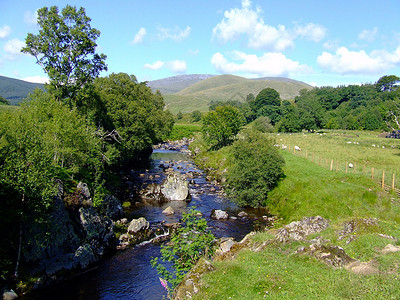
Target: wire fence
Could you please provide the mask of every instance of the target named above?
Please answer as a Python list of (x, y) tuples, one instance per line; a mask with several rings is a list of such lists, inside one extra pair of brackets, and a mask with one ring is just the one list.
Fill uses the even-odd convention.
[(334, 172), (343, 172), (345, 173), (362, 175), (370, 178), (381, 186), (381, 188), (387, 192), (393, 192), (396, 196), (400, 198), (400, 179), (395, 176), (397, 176), (396, 172), (391, 171), (387, 171), (383, 169), (376, 168), (372, 166), (365, 164), (357, 164), (354, 162), (344, 161), (340, 161), (336, 159), (330, 159), (314, 153), (305, 149), (301, 149), (296, 146), (286, 145), (288, 146), (281, 147), (282, 150), (286, 150), (297, 156), (302, 157), (324, 168)]

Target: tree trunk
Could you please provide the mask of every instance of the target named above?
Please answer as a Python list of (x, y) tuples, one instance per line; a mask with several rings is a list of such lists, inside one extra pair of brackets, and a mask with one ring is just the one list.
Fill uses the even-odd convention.
[(22, 248), (22, 244), (23, 226), (23, 217), (24, 199), (24, 193), (22, 196), (22, 204), (21, 213), (20, 224), (19, 241), (17, 257), (15, 269), (14, 276), (16, 278), (18, 278), (19, 263), (20, 263)]

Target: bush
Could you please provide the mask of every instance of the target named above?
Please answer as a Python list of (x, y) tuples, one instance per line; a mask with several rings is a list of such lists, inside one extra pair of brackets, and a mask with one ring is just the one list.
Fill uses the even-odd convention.
[(241, 206), (259, 207), (267, 204), (267, 198), (268, 192), (272, 190), (277, 184), (280, 179), (284, 176), (283, 170), (284, 160), (278, 149), (274, 145), (274, 141), (268, 138), (260, 132), (252, 131), (247, 131), (236, 141), (232, 144), (233, 165), (229, 171), (227, 179), (228, 186), (227, 187), (228, 196), (232, 197), (232, 200)]
[(262, 117), (258, 117), (253, 123), (253, 124), (252, 128), (257, 131), (259, 131), (263, 133), (270, 133), (274, 131), (274, 128), (269, 118), (268, 117), (260, 116)]
[(152, 259), (151, 264), (152, 266), (157, 268), (158, 273), (168, 282), (172, 284), (172, 290), (180, 283), (184, 276), (201, 257), (211, 257), (213, 253), (213, 242), (215, 238), (213, 234), (207, 230), (207, 223), (205, 219), (199, 216), (201, 214), (193, 208), (187, 213), (183, 213), (182, 224), (176, 231), (172, 233), (171, 240), (170, 242), (161, 246), (161, 260), (165, 262), (172, 262), (172, 271), (167, 270), (165, 266), (159, 262), (159, 257)]

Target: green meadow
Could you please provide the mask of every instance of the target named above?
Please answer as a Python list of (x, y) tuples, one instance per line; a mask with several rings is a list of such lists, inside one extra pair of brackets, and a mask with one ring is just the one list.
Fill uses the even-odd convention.
[[(285, 160), (285, 177), (268, 196), (268, 207), (270, 212), (277, 216), (278, 220), (272, 229), (255, 233), (251, 238), (251, 244), (266, 244), (262, 251), (256, 252), (246, 248), (239, 251), (233, 259), (212, 262), (216, 270), (203, 276), (201, 289), (194, 299), (387, 299), (400, 299), (400, 252), (384, 254), (380, 251), (388, 244), (399, 245), (400, 235), (400, 199), (393, 194), (383, 191), (378, 183), (364, 174), (341, 170), (330, 170), (316, 160), (317, 155), (361, 164), (365, 163), (386, 169), (399, 167), (400, 150), (390, 146), (397, 146), (398, 141), (379, 138), (376, 133), (330, 132), (325, 135), (310, 134), (274, 135), (277, 142), (300, 146), (302, 150), (297, 152), (281, 150)], [(341, 246), (352, 259), (373, 265), (379, 272), (368, 274), (356, 274), (344, 268), (334, 268), (308, 255), (296, 253), (296, 249), (310, 244), (302, 241), (279, 243), (273, 240), (273, 233), (282, 226), (305, 217), (318, 215), (330, 220), (330, 226), (322, 232), (308, 238), (322, 238), (329, 245)], [(213, 173), (216, 177), (223, 176), (225, 168), (230, 169), (229, 146), (218, 151), (200, 153), (196, 160), (205, 167), (218, 169)], [(338, 239), (338, 231), (342, 229), (344, 223), (365, 218), (377, 219), (377, 226), (363, 227), (355, 231), (350, 242)], [(202, 143), (198, 140), (194, 146), (201, 148)], [(307, 160), (304, 150), (308, 149)], [(312, 150), (315, 154), (312, 162)]]

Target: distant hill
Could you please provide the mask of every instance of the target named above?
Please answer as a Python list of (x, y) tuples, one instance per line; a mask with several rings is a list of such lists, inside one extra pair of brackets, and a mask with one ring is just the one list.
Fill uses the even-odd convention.
[(217, 75), (205, 74), (192, 74), (190, 75), (179, 75), (152, 81), (148, 81), (147, 85), (154, 91), (159, 90), (163, 94), (173, 94), (178, 92), (198, 82)]
[(274, 77), (251, 79), (233, 75), (221, 75), (211, 77), (197, 82), (173, 94), (164, 94), (164, 98), (168, 108), (171, 112), (176, 113), (180, 111), (184, 112), (190, 112), (194, 110), (208, 111), (208, 103), (213, 100), (227, 101), (230, 100), (245, 101), (247, 94), (252, 93), (256, 96), (263, 88), (272, 88), (278, 91), (283, 100), (295, 99), (301, 89), (312, 89), (312, 86), (296, 80), (286, 78)]
[(39, 88), (43, 89), (44, 85), (43, 84), (26, 82), (26, 81), (16, 79), (2, 76), (0, 76), (0, 95), (10, 101), (11, 106), (20, 103), (23, 99), (27, 98), (28, 94), (34, 90), (34, 89)]

